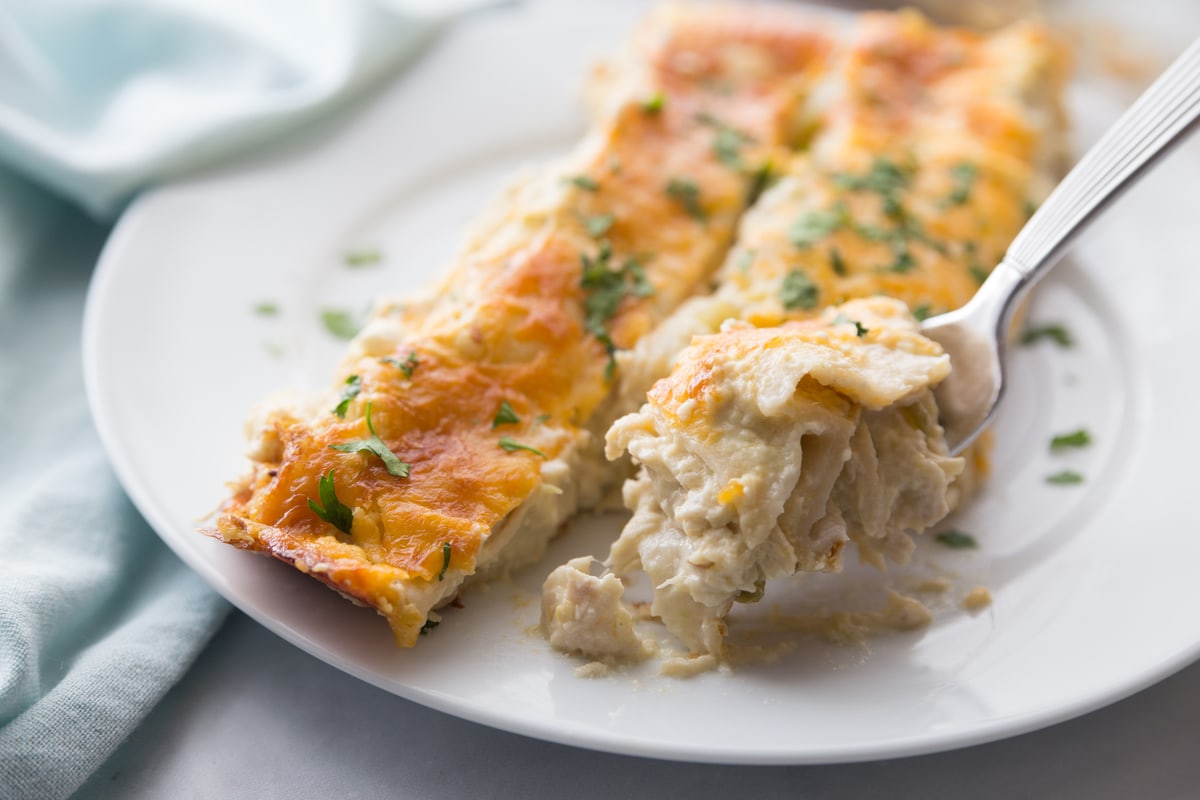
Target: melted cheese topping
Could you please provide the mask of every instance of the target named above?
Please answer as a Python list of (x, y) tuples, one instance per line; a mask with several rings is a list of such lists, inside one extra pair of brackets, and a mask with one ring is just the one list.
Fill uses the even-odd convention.
[[(748, 201), (756, 167), (791, 138), (795, 112), (830, 48), (830, 38), (802, 17), (768, 10), (713, 10), (661, 12), (640, 32), (625, 63), (602, 73), (592, 100), (601, 117), (574, 154), (562, 164), (513, 188), (477, 228), (440, 286), (422, 301), (387, 303), (352, 345), (325, 404), (315, 412), (276, 408), (262, 416), (254, 437), (255, 461), (210, 533), (233, 545), (275, 556), (385, 615), (401, 645), (413, 645), (431, 609), (453, 596), (464, 579), (509, 550), (529, 559), (581, 501), (578, 466), (592, 436), (584, 427), (608, 392), (611, 350), (630, 347), (694, 290), (721, 262)], [(389, 474), (377, 456), (332, 448), (369, 437), (368, 407), (375, 434), (411, 470), (407, 478)], [(337, 502), (352, 510), (352, 527), (342, 532), (313, 511), (322, 477), (331, 475)], [(612, 306), (601, 312), (581, 270), (585, 260), (620, 277)], [(331, 412), (348, 380), (361, 387), (340, 415)], [(509, 403), (519, 422), (492, 425), (502, 401)], [(736, 158), (717, 139), (737, 136)], [(648, 111), (646, 101), (662, 93), (663, 107)]]

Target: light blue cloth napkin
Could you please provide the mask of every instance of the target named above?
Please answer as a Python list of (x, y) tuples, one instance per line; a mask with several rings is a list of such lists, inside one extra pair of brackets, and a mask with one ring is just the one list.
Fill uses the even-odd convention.
[(228, 607), (161, 543), (126, 498), (107, 464), (84, 397), (79, 340), (86, 285), (107, 230), (43, 187), (71, 197), (96, 216), (114, 212), (132, 192), (296, 127), (391, 73), (437, 29), (440, 16), (414, 16), (382, 3), (315, 0), (301, 4), (284, 0), (87, 0), (3, 0), (0, 11), (0, 799), (67, 797), (98, 767), (187, 668), (222, 620)]
[(389, 74), (417, 52), (453, 8), (465, 6), (464, 0), (439, 0), (436, 12), (419, 13), (403, 0), (110, 0), (5, 0), (0, 5), (0, 161), (74, 199), (97, 216), (111, 215), (136, 190), (227, 157), (232, 152), (281, 134), (347, 100)]

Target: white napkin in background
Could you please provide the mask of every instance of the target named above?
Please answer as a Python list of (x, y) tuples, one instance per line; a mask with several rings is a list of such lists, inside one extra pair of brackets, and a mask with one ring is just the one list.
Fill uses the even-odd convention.
[(211, 163), (236, 151), (279, 135), (330, 110), (390, 74), (418, 52), (449, 14), (468, 5), (462, 2), (414, 4), (363, 0), (6, 0), (0, 7), (0, 161), (78, 202), (96, 216), (112, 216), (136, 190)]

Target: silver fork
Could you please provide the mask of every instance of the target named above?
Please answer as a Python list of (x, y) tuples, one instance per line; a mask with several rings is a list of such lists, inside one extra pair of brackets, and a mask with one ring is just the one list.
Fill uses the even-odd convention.
[(1064, 178), (1018, 234), (1002, 260), (970, 301), (960, 309), (925, 320), (921, 333), (939, 342), (951, 357), (952, 372), (935, 392), (950, 453), (957, 455), (971, 444), (993, 417), (1005, 387), (1004, 355), (1013, 314), (1030, 289), (1053, 268), (1078, 235), (1159, 159), (1194, 130), (1200, 118), (1200, 40), (1196, 41), (1149, 87)]

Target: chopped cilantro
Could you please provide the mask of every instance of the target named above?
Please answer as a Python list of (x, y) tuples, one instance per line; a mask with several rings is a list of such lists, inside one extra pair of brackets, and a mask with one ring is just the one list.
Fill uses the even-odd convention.
[(1038, 204), (1030, 199), (1026, 199), (1023, 204), (1023, 211), (1027, 220), (1033, 216), (1038, 209)]
[(549, 413), (543, 413), (534, 418), (534, 425), (540, 425), (544, 424), (551, 419), (552, 415)]
[(422, 626), (419, 632), (420, 635), (426, 635), (434, 629), (440, 624), (440, 620), (428, 619)]
[(307, 502), (309, 507), (319, 518), (333, 525), (344, 533), (350, 534), (352, 529), (353, 510), (339, 501), (336, 495), (334, 483), (334, 470), (331, 469), (328, 473), (320, 478), (318, 484), (318, 490), (321, 503), (319, 504), (310, 498)]
[(253, 309), (255, 313), (261, 316), (277, 316), (280, 310), (279, 307), (276, 303), (268, 301), (264, 301), (256, 304)]
[(834, 232), (841, 224), (844, 215), (840, 208), (826, 211), (814, 211), (806, 213), (794, 221), (789, 229), (789, 239), (796, 246), (800, 248), (807, 248)]
[(452, 548), (451, 543), (448, 541), (443, 543), (442, 550), (443, 562), (440, 570), (438, 574), (438, 581), (442, 581), (451, 563)]
[(970, 162), (959, 162), (949, 169), (955, 185), (952, 190), (942, 203), (943, 206), (955, 206), (962, 205), (968, 202), (971, 191), (978, 176), (978, 169), (976, 165)]
[(819, 291), (818, 286), (810, 280), (806, 274), (800, 269), (794, 269), (783, 278), (780, 289), (780, 298), (784, 308), (788, 310), (801, 309), (812, 309), (817, 306)]
[(951, 549), (974, 549), (978, 547), (977, 541), (972, 535), (956, 530), (950, 530), (936, 535), (935, 538), (938, 542)]
[(895, 261), (885, 269), (888, 271), (900, 274), (904, 274), (915, 268), (916, 263), (912, 256), (911, 252), (908, 248), (906, 240), (898, 240), (894, 247), (895, 255)]
[(853, 191), (872, 191), (886, 198), (894, 198), (895, 194), (909, 185), (909, 174), (892, 161), (878, 156), (865, 174), (858, 175), (842, 174), (833, 176), (835, 183), (843, 188)]
[(1046, 482), (1055, 485), (1073, 485), (1082, 483), (1084, 479), (1082, 475), (1078, 472), (1073, 470), (1064, 470), (1046, 477)]
[(689, 215), (702, 224), (707, 223), (707, 215), (701, 203), (700, 187), (691, 179), (671, 177), (665, 187), (666, 193), (680, 204)]
[(537, 455), (545, 459), (546, 455), (537, 448), (519, 443), (506, 436), (499, 440), (498, 445), (507, 452), (522, 451), (526, 451)]
[(338, 403), (332, 411), (337, 416), (344, 419), (347, 410), (350, 403), (361, 391), (361, 377), (356, 374), (347, 377), (341, 392)]
[(750, 176), (750, 180), (747, 195), (747, 206), (752, 206), (766, 189), (770, 184), (773, 174), (773, 167), (772, 163), (769, 159), (764, 161), (760, 165)]
[(856, 335), (860, 338), (864, 337), (870, 330), (860, 322), (846, 317), (844, 313), (839, 312), (832, 321), (832, 325), (853, 324), (856, 330)]
[(744, 145), (753, 141), (752, 137), (728, 125), (707, 112), (702, 112), (695, 118), (700, 122), (711, 127), (715, 130), (714, 151), (719, 161), (732, 168), (739, 170), (743, 168), (743, 161), (741, 155), (741, 149)]
[(391, 357), (384, 357), (380, 359), (381, 362), (397, 368), (404, 374), (407, 379), (411, 379), (414, 372), (419, 364), (417, 354), (413, 349), (403, 361), (399, 359)]
[(598, 191), (599, 185), (597, 181), (585, 175), (569, 176), (565, 180), (576, 187), (585, 191), (594, 192)]
[(845, 276), (847, 273), (847, 268), (838, 248), (832, 248), (829, 254), (831, 270), (838, 276)]
[(614, 215), (610, 214), (601, 214), (584, 218), (584, 223), (588, 234), (594, 238), (598, 238), (607, 233), (614, 223), (615, 219)]
[(931, 314), (931, 309), (929, 303), (922, 303), (912, 308), (911, 312), (914, 318), (919, 322), (921, 322), (929, 318)]
[(1057, 324), (1049, 324), (1047, 325), (1027, 328), (1022, 334), (1020, 340), (1021, 344), (1026, 345), (1033, 344), (1043, 339), (1049, 339), (1061, 347), (1067, 348), (1073, 345), (1073, 339), (1069, 332), (1064, 326)]
[(359, 267), (375, 265), (383, 261), (382, 253), (377, 250), (360, 250), (348, 252), (344, 255), (344, 261), (347, 266), (354, 267)]
[(331, 335), (344, 339), (351, 339), (359, 332), (359, 326), (348, 311), (340, 309), (324, 309), (321, 313), (321, 317), (324, 327)]
[(1050, 450), (1060, 450), (1068, 448), (1080, 448), (1088, 446), (1092, 443), (1092, 438), (1087, 430), (1082, 428), (1072, 432), (1053, 436), (1050, 443)]
[(968, 266), (968, 271), (973, 278), (981, 285), (987, 280), (989, 273), (986, 269), (977, 263), (973, 263)]
[(652, 95), (641, 103), (641, 108), (644, 113), (648, 115), (658, 115), (664, 109), (666, 102), (666, 98), (665, 94), (662, 90), (658, 90)]
[(646, 297), (654, 293), (654, 288), (645, 275), (645, 270), (636, 259), (630, 258), (619, 268), (614, 268), (610, 243), (602, 238), (595, 256), (581, 255), (582, 272), (581, 287), (584, 291), (585, 328), (608, 348), (609, 362), (606, 368), (606, 380), (611, 381), (615, 367), (615, 347), (607, 329), (607, 324), (615, 315), (625, 296)]
[(502, 425), (511, 424), (519, 424), (519, 418), (510, 404), (507, 400), (503, 400), (501, 403), (492, 423), (492, 430)]
[(410, 466), (399, 459), (384, 441), (377, 434), (372, 422), (372, 408), (368, 401), (366, 411), (366, 422), (370, 436), (366, 439), (355, 440), (345, 443), (330, 445), (330, 449), (342, 452), (367, 454), (379, 457), (383, 462), (388, 473), (397, 477), (409, 477)]

